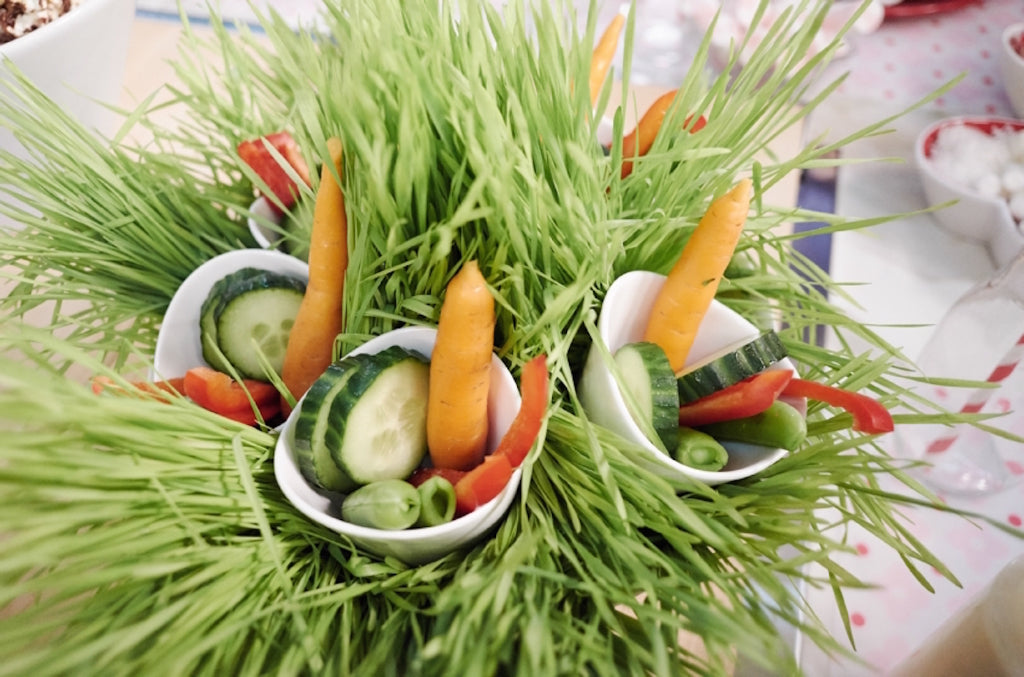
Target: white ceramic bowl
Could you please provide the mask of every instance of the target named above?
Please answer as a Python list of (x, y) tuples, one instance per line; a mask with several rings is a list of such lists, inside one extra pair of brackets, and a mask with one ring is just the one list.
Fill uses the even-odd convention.
[(1004, 30), (1001, 38), (1000, 65), (1003, 85), (1015, 113), (1019, 117), (1024, 118), (1024, 57), (1013, 48), (1012, 42), (1015, 38), (1024, 41), (1024, 22), (1008, 25)]
[[(32, 81), (40, 90), (86, 126), (105, 134), (112, 131), (114, 115), (104, 104), (118, 104), (123, 83), (132, 23), (135, 11), (135, 0), (84, 0), (80, 6), (54, 21), (10, 42), (0, 45), (0, 62), (9, 61)], [(0, 148), (22, 153), (11, 132), (0, 128)], [(0, 65), (0, 96), (4, 95), (3, 79), (11, 77), (6, 64)]]
[[(643, 448), (647, 452), (635, 459), (638, 463), (667, 480), (685, 484), (693, 480), (715, 485), (749, 477), (765, 469), (785, 456), (787, 450), (756, 445), (730, 442), (723, 444), (729, 453), (729, 461), (722, 470), (713, 472), (693, 468), (677, 462), (661, 451), (644, 435), (631, 416), (613, 375), (598, 348), (594, 346), (589, 352), (580, 383), (580, 399), (589, 418)], [(610, 355), (628, 343), (640, 341), (655, 298), (665, 279), (663, 275), (645, 271), (634, 271), (622, 275), (613, 283), (605, 297), (598, 322), (599, 333)], [(753, 324), (715, 300), (702, 322), (687, 360), (688, 364), (701, 360), (728, 345), (757, 336), (760, 332)], [(788, 357), (772, 366), (777, 369), (795, 369)], [(792, 402), (796, 406), (805, 411), (801, 402)]]
[(269, 201), (263, 197), (258, 197), (250, 206), (251, 215), (247, 220), (249, 230), (256, 242), (261, 248), (268, 249), (276, 247), (277, 243), (281, 238), (280, 233), (267, 226), (268, 222), (279, 226), (281, 218), (272, 208)]
[[(292, 430), (302, 400), (284, 425), (277, 443), (274, 459), (276, 479), (287, 499), (308, 518), (344, 536), (365, 549), (382, 556), (392, 556), (410, 565), (416, 565), (431, 561), (472, 544), (487, 535), (506, 514), (517, 492), (521, 478), (521, 469), (516, 469), (510, 481), (498, 496), (472, 512), (443, 525), (397, 531), (382, 530), (355, 525), (340, 519), (337, 498), (319, 492), (307, 483), (300, 471), (292, 449)], [(488, 454), (495, 448), (510, 426), (520, 406), (520, 396), (514, 378), (497, 356), (493, 356), (488, 404), (489, 429)], [(349, 354), (377, 353), (391, 346), (398, 345), (427, 356), (432, 354), (436, 333), (436, 329), (421, 327), (406, 327), (375, 337)]]
[(958, 202), (932, 213), (940, 225), (955, 235), (985, 245), (997, 267), (1007, 263), (1024, 247), (1024, 236), (1013, 218), (1006, 200), (998, 197), (990, 197), (977, 193), (939, 173), (931, 159), (933, 149), (940, 132), (950, 127), (964, 125), (991, 134), (995, 129), (1006, 128), (1016, 130), (1024, 129), (1024, 120), (989, 116), (959, 116), (940, 120), (928, 126), (919, 134), (915, 144), (915, 159), (928, 205), (935, 206), (953, 200)]
[(246, 249), (228, 252), (214, 257), (202, 264), (183, 281), (169, 303), (158, 335), (154, 357), (152, 377), (165, 379), (183, 376), (190, 368), (207, 364), (203, 358), (199, 326), (201, 307), (213, 285), (228, 274), (247, 267), (257, 268), (308, 280), (308, 266), (298, 259), (276, 251), (259, 249)]

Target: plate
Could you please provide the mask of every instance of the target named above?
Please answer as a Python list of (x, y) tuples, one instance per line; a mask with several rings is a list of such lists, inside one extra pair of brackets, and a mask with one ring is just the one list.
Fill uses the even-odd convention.
[(885, 11), (885, 19), (892, 19), (913, 18), (950, 12), (962, 9), (972, 5), (979, 5), (981, 0), (905, 0), (898, 4), (886, 6)]

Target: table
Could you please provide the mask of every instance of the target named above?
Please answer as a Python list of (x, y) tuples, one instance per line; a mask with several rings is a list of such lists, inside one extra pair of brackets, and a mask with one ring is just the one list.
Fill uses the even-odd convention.
[[(808, 122), (808, 134), (827, 133), (832, 139), (903, 109), (964, 70), (966, 77), (958, 86), (934, 102), (892, 123), (892, 133), (843, 148), (845, 158), (894, 157), (903, 162), (847, 166), (839, 170), (836, 192), (836, 213), (853, 218), (909, 212), (926, 206), (913, 163), (913, 143), (920, 129), (937, 118), (970, 113), (1013, 115), (1000, 82), (996, 57), (1000, 33), (1006, 24), (1024, 20), (1024, 4), (1016, 0), (989, 0), (948, 14), (886, 22), (876, 33), (858, 38), (851, 56), (833, 65), (833, 73), (848, 69), (849, 79)], [(858, 553), (837, 561), (877, 589), (849, 592), (846, 597), (857, 652), (865, 665), (831, 659), (809, 644), (801, 647), (801, 663), (810, 675), (868, 675), (887, 671), (908, 655), (947, 618), (972, 600), (1007, 562), (1024, 552), (1024, 540), (983, 524), (927, 510), (907, 510), (913, 531), (964, 584), (960, 590), (926, 566), (924, 575), (935, 588), (935, 595), (925, 590), (890, 550), (855, 529), (849, 536)], [(994, 271), (982, 248), (946, 234), (929, 215), (901, 218), (870, 230), (833, 235), (829, 270), (836, 281), (868, 284), (848, 288), (855, 304), (846, 304), (852, 317), (874, 326), (880, 334), (912, 358), (918, 357), (932, 326), (961, 294)], [(976, 499), (946, 496), (952, 506), (980, 513), (1011, 528), (1020, 528), (1024, 517), (1024, 487)], [(828, 591), (811, 591), (808, 599), (832, 633), (841, 636), (846, 632)], [(1024, 384), (1017, 374), (1006, 391), (1024, 393)], [(1024, 462), (1024, 449), (1015, 444), (1012, 457)], [(1011, 421), (1013, 431), (1024, 429), (1024, 416)]]

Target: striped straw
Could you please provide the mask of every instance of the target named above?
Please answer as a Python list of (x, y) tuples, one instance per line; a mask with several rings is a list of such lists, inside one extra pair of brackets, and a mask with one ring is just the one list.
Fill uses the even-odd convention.
[[(993, 370), (986, 381), (990, 383), (998, 383), (1006, 379), (1014, 370), (1024, 356), (1024, 335), (1022, 335)], [(959, 413), (979, 413), (996, 389), (992, 388), (977, 388), (961, 408)], [(926, 449), (926, 453), (940, 453), (946, 451), (955, 443), (959, 436), (959, 432), (955, 428), (952, 432), (931, 442)]]

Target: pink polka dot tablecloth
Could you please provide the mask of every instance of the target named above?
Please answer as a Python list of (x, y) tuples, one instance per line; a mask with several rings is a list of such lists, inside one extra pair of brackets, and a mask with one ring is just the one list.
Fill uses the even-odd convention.
[[(959, 9), (911, 18), (887, 19), (875, 33), (855, 37), (854, 53), (844, 66), (849, 68), (850, 76), (840, 88), (840, 95), (856, 90), (873, 94), (875, 99), (895, 105), (906, 105), (921, 99), (960, 74), (965, 76), (954, 88), (931, 104), (936, 111), (951, 115), (974, 113), (1011, 115), (1010, 103), (1001, 84), (998, 49), (1004, 28), (1013, 23), (1024, 22), (1024, 0), (976, 0), (972, 3)], [(918, 5), (936, 4), (917, 0)], [(906, 6), (911, 7), (916, 3), (908, 2)]]
[[(962, 74), (962, 79), (944, 94), (888, 125), (893, 133), (859, 142), (842, 153), (847, 157), (894, 157), (904, 159), (904, 165), (854, 166), (840, 170), (836, 212), (850, 217), (869, 217), (919, 209), (925, 205), (912, 156), (913, 143), (922, 128), (937, 118), (971, 114), (1014, 115), (1001, 79), (998, 51), (1005, 26), (1024, 21), (1024, 0), (981, 0), (953, 11), (915, 18), (887, 19), (875, 33), (854, 37), (850, 56), (833, 63), (834, 74), (848, 73), (843, 83), (811, 120), (806, 138), (822, 133), (834, 138), (905, 110)], [(1016, 482), (1008, 489), (983, 495), (939, 494), (950, 506), (980, 516), (972, 521), (943, 511), (912, 507), (902, 510), (908, 532), (926, 546), (961, 584), (953, 584), (928, 564), (916, 563), (925, 585), (918, 581), (892, 548), (855, 526), (845, 535), (855, 551), (836, 560), (869, 587), (846, 592), (845, 619), (827, 589), (807, 591), (808, 601), (834, 636), (844, 639), (849, 625), (857, 661), (827, 656), (809, 642), (799, 646), (801, 668), (814, 677), (851, 677), (888, 674), (949, 619), (969, 606), (1011, 559), (1024, 555), (1024, 444), (999, 441), (1005, 475)], [(920, 235), (935, 227), (925, 214), (833, 240), (833, 272), (843, 280), (866, 281), (883, 290), (864, 293), (856, 299), (865, 305), (858, 318), (878, 325), (881, 334), (914, 355), (900, 328), (885, 323), (913, 324), (923, 319), (917, 308), (935, 303), (939, 288), (952, 289), (954, 275), (964, 276), (958, 291), (940, 300), (950, 304), (973, 280), (967, 279), (969, 245), (923, 243)], [(1024, 373), (1014, 373), (988, 405), (988, 410), (1024, 412)], [(1011, 432), (1024, 435), (1024, 413), (1013, 413), (1006, 426)], [(889, 477), (880, 488), (905, 493), (906, 489)], [(913, 278), (917, 285), (912, 293), (899, 285)], [(925, 298), (901, 299), (900, 294), (926, 294)], [(893, 439), (885, 444), (897, 455)]]

